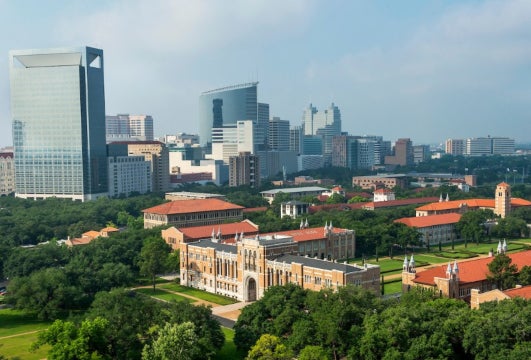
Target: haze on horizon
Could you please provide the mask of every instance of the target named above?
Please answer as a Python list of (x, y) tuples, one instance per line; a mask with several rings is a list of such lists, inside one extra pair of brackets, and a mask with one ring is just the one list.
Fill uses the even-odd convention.
[(450, 137), (509, 136), (518, 143), (531, 142), (531, 2), (523, 0), (453, 1), (389, 1), (259, 0), (209, 1), (140, 0), (118, 1), (61, 1), (48, 2), (0, 0), (0, 147), (12, 144), (9, 84), (8, 51), (15, 49), (45, 48), (71, 46), (92, 46), (104, 49), (106, 113), (150, 114), (154, 118), (156, 136), (179, 132), (198, 133), (198, 98), (202, 92), (220, 87), (259, 80), (258, 101), (270, 103), (270, 114), (290, 121), (292, 125), (300, 125), (303, 108), (311, 102), (320, 110), (334, 102), (341, 109), (343, 130), (355, 135), (372, 134), (393, 141), (401, 137), (409, 137), (416, 143), (440, 143)]

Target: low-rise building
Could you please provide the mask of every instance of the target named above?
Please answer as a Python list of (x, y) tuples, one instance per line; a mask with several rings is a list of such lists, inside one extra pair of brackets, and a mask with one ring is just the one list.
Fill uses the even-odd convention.
[(449, 213), (445, 214), (417, 217), (410, 217), (397, 219), (395, 222), (404, 224), (415, 229), (421, 234), (420, 241), (427, 246), (431, 245), (442, 244), (450, 242), (456, 238), (455, 231), (455, 226), (459, 221), (462, 215), (458, 213)]
[(309, 203), (302, 202), (294, 200), (289, 201), (281, 203), (280, 214), (281, 218), (286, 217), (284, 216), (289, 216), (294, 219), (300, 216), (308, 213), (310, 205)]
[(359, 176), (353, 177), (353, 186), (358, 186), (364, 189), (375, 189), (383, 187), (391, 189), (395, 187), (406, 188), (407, 186), (407, 177), (402, 174), (391, 174), (389, 175), (363, 176)]
[(317, 196), (328, 189), (320, 187), (312, 186), (314, 187), (304, 187), (286, 188), (269, 190), (261, 192), (262, 197), (266, 200), (271, 204), (275, 198), (279, 193), (289, 194), (292, 199), (299, 198), (305, 196)]
[(531, 299), (531, 285), (523, 286), (518, 285), (512, 289), (503, 290), (495, 289), (481, 293), (479, 289), (471, 289), (470, 305), (472, 309), (478, 309), (482, 303), (494, 301), (500, 301), (508, 299), (512, 299), (518, 297), (525, 299)]
[(144, 228), (152, 228), (157, 226), (172, 225), (178, 227), (185, 227), (219, 224), (232, 221), (241, 221), (243, 218), (243, 207), (218, 199), (194, 199), (192, 200), (182, 200), (172, 201), (143, 210), (144, 216)]
[(391, 201), (395, 200), (395, 192), (387, 188), (381, 188), (379, 189), (375, 189), (373, 195), (374, 193), (373, 201), (376, 202)]

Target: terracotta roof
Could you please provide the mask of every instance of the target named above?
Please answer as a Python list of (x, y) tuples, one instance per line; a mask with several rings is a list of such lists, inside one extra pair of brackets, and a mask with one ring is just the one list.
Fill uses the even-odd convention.
[(171, 214), (180, 214), (226, 210), (244, 209), (243, 207), (218, 199), (192, 199), (188, 200), (177, 200), (169, 202), (143, 210), (142, 212), (168, 215)]
[(93, 239), (94, 238), (89, 237), (86, 237), (82, 238), (76, 238), (67, 240), (65, 243), (68, 246), (86, 245), (90, 243)]
[(95, 238), (99, 236), (100, 236), (100, 232), (94, 230), (90, 230), (82, 234), (82, 237)]
[[(285, 235), (293, 237), (293, 240), (297, 242), (307, 241), (314, 240), (326, 239), (324, 232), (324, 226), (320, 227), (310, 228), (303, 229), (293, 230), (260, 234), (261, 236), (274, 235)], [(343, 233), (347, 231), (347, 229), (337, 228), (333, 228), (333, 233)]]
[(386, 194), (393, 193), (393, 191), (387, 188), (380, 188), (375, 190), (374, 189), (374, 194)]
[(115, 232), (119, 231), (119, 229), (112, 227), (106, 227), (100, 230), (102, 231), (99, 232)]
[(434, 201), (438, 199), (437, 197), (425, 197), (421, 198), (414, 198), (394, 200), (378, 202), (370, 202), (364, 203), (364, 208), (370, 209), (379, 208), (393, 207), (398, 206), (404, 206), (425, 203)]
[(505, 182), (502, 182), (500, 183), (496, 186), (509, 187), (511, 186)]
[(184, 234), (183, 235), (189, 238), (196, 239), (210, 238), (213, 230), (217, 234), (218, 231), (221, 231), (222, 235), (233, 235), (242, 233), (247, 234), (256, 234), (258, 231), (258, 226), (255, 224), (248, 220), (244, 220), (236, 223), (231, 223), (215, 225), (210, 225), (194, 227), (182, 227), (177, 230)]
[(512, 298), (519, 297), (526, 299), (531, 299), (531, 285), (527, 285), (529, 286), (525, 286), (517, 288), (510, 289), (503, 291), (503, 293)]
[[(416, 209), (418, 211), (439, 211), (446, 210), (459, 209), (462, 204), (466, 204), (470, 208), (495, 208), (495, 199), (463, 199), (461, 200), (446, 201), (440, 202), (436, 202), (422, 206)], [(531, 206), (531, 202), (523, 199), (517, 198), (511, 198), (511, 206)]]
[[(476, 259), (464, 261), (458, 263), (459, 273), (459, 278), (461, 283), (484, 281), (489, 273), (488, 265), (493, 259), (491, 256), (486, 258)], [(430, 285), (435, 285), (434, 279), (435, 277), (446, 278), (446, 274), (447, 264), (443, 264), (417, 273), (413, 282)], [(531, 250), (515, 253), (507, 255), (512, 259), (512, 264), (516, 264), (519, 269), (526, 265), (531, 265)]]
[(430, 226), (435, 226), (439, 225), (452, 224), (459, 222), (462, 214), (454, 213), (450, 213), (446, 214), (441, 214), (428, 216), (412, 217), (401, 218), (394, 221), (397, 222), (402, 223), (410, 227), (422, 228)]
[(269, 210), (267, 209), (269, 208), (265, 206), (263, 207), (245, 208), (243, 210), (244, 213), (255, 212), (261, 212)]

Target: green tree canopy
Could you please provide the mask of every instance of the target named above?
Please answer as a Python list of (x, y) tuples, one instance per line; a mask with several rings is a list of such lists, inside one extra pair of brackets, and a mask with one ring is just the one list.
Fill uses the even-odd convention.
[(157, 237), (151, 237), (146, 240), (141, 250), (139, 263), (140, 267), (140, 272), (144, 275), (148, 276), (152, 281), (153, 291), (155, 291), (156, 281), (156, 275), (168, 270), (168, 257), (172, 248), (159, 236)]

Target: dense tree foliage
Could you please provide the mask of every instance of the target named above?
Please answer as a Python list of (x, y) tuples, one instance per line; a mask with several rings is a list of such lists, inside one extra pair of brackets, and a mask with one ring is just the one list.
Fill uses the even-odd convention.
[(153, 291), (155, 291), (156, 283), (156, 275), (165, 272), (169, 266), (169, 259), (171, 248), (160, 236), (156, 236), (146, 239), (140, 253), (139, 257), (140, 273), (149, 277), (152, 281)]
[(490, 281), (494, 282), (497, 286), (497, 288), (502, 290), (514, 287), (516, 281), (516, 277), (518, 270), (517, 266), (514, 264), (512, 264), (512, 259), (507, 255), (502, 253), (495, 256), (495, 257), (488, 265), (489, 273), (487, 277)]
[(244, 308), (235, 328), (235, 343), (243, 350), (253, 349), (248, 354), (271, 353), (281, 345), (285, 346), (283, 353), (291, 350), (298, 359), (460, 359), (470, 358), (485, 359), (518, 359), (529, 358), (531, 334), (528, 320), (531, 315), (530, 301), (519, 299), (483, 304), (479, 310), (473, 310), (462, 300), (440, 298), (432, 292), (412, 290), (399, 300), (384, 301), (358, 288), (346, 287), (335, 293), (325, 290), (318, 292), (305, 291), (294, 285), (269, 288), (262, 299)]
[(465, 239), (465, 248), (468, 241), (471, 240), (475, 241), (477, 244), (481, 240), (485, 238), (487, 233), (485, 226), (486, 221), (494, 217), (492, 210), (476, 210), (474, 211), (468, 211), (464, 213), (461, 217), (459, 221), (456, 225), (456, 229), (459, 233), (461, 238)]

